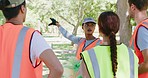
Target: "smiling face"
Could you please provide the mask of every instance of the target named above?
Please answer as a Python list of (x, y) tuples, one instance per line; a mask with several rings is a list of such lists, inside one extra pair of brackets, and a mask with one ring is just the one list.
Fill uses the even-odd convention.
[(89, 22), (87, 23), (85, 23), (82, 27), (82, 28), (84, 31), (86, 35), (92, 35), (95, 29), (96, 24)]

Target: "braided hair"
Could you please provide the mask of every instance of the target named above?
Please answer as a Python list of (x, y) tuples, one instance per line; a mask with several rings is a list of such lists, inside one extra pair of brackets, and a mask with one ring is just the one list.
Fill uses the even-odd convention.
[(115, 78), (116, 78), (117, 66), (118, 65), (117, 58), (117, 48), (116, 43), (117, 43), (116, 39), (116, 35), (115, 35), (118, 31), (119, 30), (120, 22), (118, 15), (111, 11), (109, 11), (101, 13), (98, 19), (99, 32), (101, 32), (108, 37), (109, 37), (110, 43), (110, 50), (111, 54), (112, 68), (113, 73), (114, 77)]

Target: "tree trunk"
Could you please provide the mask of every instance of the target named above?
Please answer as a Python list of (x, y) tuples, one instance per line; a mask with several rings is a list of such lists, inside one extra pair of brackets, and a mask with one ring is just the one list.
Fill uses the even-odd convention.
[(119, 33), (120, 37), (120, 41), (128, 46), (129, 45), (129, 41), (131, 37), (132, 33), (132, 27), (133, 26), (129, 25), (130, 19), (128, 13), (128, 1), (126, 0), (118, 0), (117, 3), (117, 14), (119, 15), (120, 21), (120, 28)]

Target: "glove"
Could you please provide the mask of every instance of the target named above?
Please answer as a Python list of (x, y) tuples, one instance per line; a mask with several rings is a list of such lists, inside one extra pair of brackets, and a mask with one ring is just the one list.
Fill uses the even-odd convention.
[(49, 24), (49, 26), (52, 25), (56, 25), (56, 23), (58, 23), (54, 18), (51, 18), (49, 19), (53, 22)]

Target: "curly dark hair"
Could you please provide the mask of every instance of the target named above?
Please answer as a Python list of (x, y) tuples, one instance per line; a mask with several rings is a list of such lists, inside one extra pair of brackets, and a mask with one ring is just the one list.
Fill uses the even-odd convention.
[(116, 35), (115, 35), (118, 31), (119, 30), (120, 22), (119, 18), (117, 14), (111, 11), (109, 11), (101, 13), (98, 19), (98, 21), (99, 31), (103, 33), (105, 35), (109, 37), (110, 41), (110, 50), (111, 54), (112, 68), (113, 74), (115, 78), (116, 76), (118, 62), (117, 64), (117, 51), (116, 42), (117, 44), (116, 39)]

